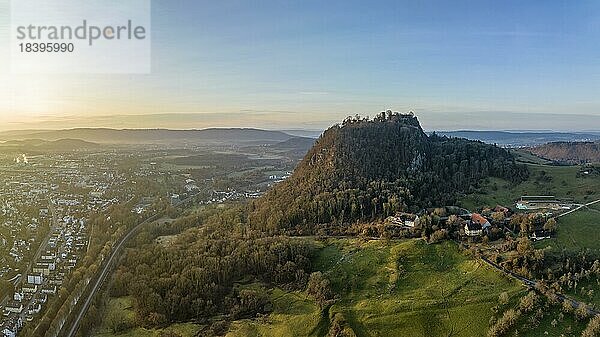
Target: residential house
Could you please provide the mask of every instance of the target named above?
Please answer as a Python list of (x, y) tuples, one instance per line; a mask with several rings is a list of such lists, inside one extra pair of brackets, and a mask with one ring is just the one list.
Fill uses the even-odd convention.
[(38, 288), (38, 286), (34, 284), (25, 284), (27, 285), (23, 285), (22, 288), (21, 287), (23, 293), (36, 293)]
[(537, 230), (529, 236), (532, 241), (539, 241), (544, 239), (548, 239), (551, 237), (550, 232), (543, 230)]
[(480, 214), (476, 213), (473, 213), (471, 216), (471, 222), (473, 222), (479, 224), (482, 228), (483, 231), (487, 231), (491, 226), (490, 222), (484, 217)]
[(43, 287), (42, 286), (41, 293), (44, 294), (48, 294), (52, 295), (56, 294), (57, 288), (55, 285), (47, 285)]
[(17, 314), (14, 313), (10, 314), (8, 318), (4, 320), (2, 325), (0, 328), (3, 335), (3, 336), (8, 337), (15, 337), (17, 334), (18, 330), (22, 327), (23, 323), (21, 317)]
[(481, 236), (483, 231), (481, 224), (471, 221), (466, 221), (464, 229), (465, 233), (465, 235), (472, 237), (477, 236)]
[(16, 301), (12, 301), (8, 303), (5, 308), (5, 311), (11, 313), (15, 313), (20, 314), (23, 310), (23, 304), (20, 302)]
[(7, 322), (0, 327), (0, 328), (4, 337), (16, 337), (17, 330)]
[(47, 294), (39, 293), (40, 294), (36, 294), (34, 298), (36, 302), (43, 304), (47, 302), (47, 298), (48, 298)]
[(28, 308), (27, 311), (29, 315), (33, 315), (38, 313), (40, 312), (42, 308), (41, 303), (35, 302), (33, 303), (31, 303)]
[(498, 205), (494, 208), (494, 212), (500, 212), (504, 213), (505, 216), (508, 216), (510, 213), (510, 209), (509, 209), (506, 207), (499, 205)]
[(13, 300), (16, 301), (17, 301), (21, 302), (23, 299), (23, 293), (21, 292), (14, 292), (13, 296)]

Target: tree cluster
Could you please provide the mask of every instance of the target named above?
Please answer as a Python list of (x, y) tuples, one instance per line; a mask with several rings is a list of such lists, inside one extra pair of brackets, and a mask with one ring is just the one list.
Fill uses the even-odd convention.
[(227, 315), (233, 318), (250, 317), (270, 310), (269, 298), (264, 288), (245, 289), (241, 284), (257, 282), (290, 287), (303, 288), (307, 281), (313, 247), (304, 240), (269, 236), (251, 229), (244, 223), (245, 215), (239, 208), (216, 213), (198, 223), (199, 227), (182, 232), (173, 243), (167, 246), (153, 240), (129, 249), (114, 276), (111, 291), (114, 295), (133, 296), (137, 323), (146, 326), (159, 326), (170, 322), (198, 320), (219, 315)]

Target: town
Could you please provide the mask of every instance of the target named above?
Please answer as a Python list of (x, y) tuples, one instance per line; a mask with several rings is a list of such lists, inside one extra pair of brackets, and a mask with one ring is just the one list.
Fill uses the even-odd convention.
[[(30, 330), (39, 325), (40, 318), (48, 312), (47, 308), (60, 293), (67, 291), (79, 293), (92, 278), (83, 277), (78, 269), (101, 264), (106, 256), (90, 251), (93, 239), (101, 236), (93, 223), (102, 222), (114, 223), (113, 230), (120, 234), (118, 225), (129, 222), (136, 223), (193, 198), (197, 207), (228, 202), (239, 202), (260, 197), (266, 189), (290, 176), (294, 162), (287, 158), (281, 158), (281, 164), (266, 167), (259, 160), (257, 169), (252, 166), (217, 168), (208, 172), (193, 165), (180, 165), (172, 159), (170, 151), (139, 151), (127, 148), (90, 151), (52, 151), (30, 154), (9, 152), (0, 154), (0, 295), (0, 331), (5, 336), (14, 337), (28, 325)], [(237, 183), (230, 176), (252, 174), (252, 180), (244, 179)], [(115, 211), (123, 207), (128, 210), (129, 215)], [(256, 176), (255, 169), (265, 172)], [(72, 287), (83, 282), (84, 287)], [(60, 320), (58, 332), (65, 320)], [(92, 261), (95, 255), (100, 261)]]
[(93, 228), (89, 228), (88, 221), (89, 214), (104, 212), (111, 206), (133, 197), (132, 189), (124, 188), (126, 176), (114, 169), (116, 157), (93, 154), (62, 154), (27, 156), (23, 154), (12, 159), (6, 156), (0, 169), (0, 203), (1, 215), (0, 242), (5, 253), (1, 257), (1, 275), (9, 284), (3, 284), (1, 303), (3, 311), (2, 330), (5, 336), (15, 336), (17, 331), (25, 324), (32, 321), (43, 309), (49, 298), (56, 295), (65, 278), (73, 272), (88, 248), (90, 235)]

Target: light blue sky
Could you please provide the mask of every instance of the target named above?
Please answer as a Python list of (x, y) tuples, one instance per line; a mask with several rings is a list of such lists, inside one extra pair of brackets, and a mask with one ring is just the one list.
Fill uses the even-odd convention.
[[(39, 76), (19, 77), (5, 75), (7, 66), (1, 66), (0, 111), (6, 121), (4, 128), (39, 127), (40, 121), (45, 125), (81, 126), (100, 123), (92, 126), (140, 127), (161, 127), (250, 126), (272, 128), (322, 128), (350, 114), (360, 113), (372, 115), (383, 109), (414, 110), (427, 129), (525, 129), (600, 130), (600, 2), (596, 1), (332, 1), (152, 1), (153, 70), (151, 75), (70, 75), (57, 79)], [(43, 98), (29, 112), (27, 94), (9, 85), (10, 81), (29, 83)], [(150, 115), (145, 120), (114, 115)], [(7, 7), (6, 0), (0, 0), (0, 11)], [(0, 16), (5, 28), (7, 17)]]

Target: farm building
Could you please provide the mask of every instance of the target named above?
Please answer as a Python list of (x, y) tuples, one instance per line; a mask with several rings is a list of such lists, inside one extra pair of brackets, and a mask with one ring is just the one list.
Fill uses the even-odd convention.
[(474, 236), (479, 236), (483, 235), (483, 233), (488, 231), (491, 226), (490, 222), (484, 217), (480, 214), (476, 213), (472, 213), (470, 219), (471, 220), (467, 220), (464, 227), (465, 235), (473, 237)]
[(522, 196), (516, 204), (516, 208), (520, 210), (528, 210), (545, 208), (549, 208), (556, 209), (560, 208), (561, 201), (560, 201), (554, 196)]
[(417, 224), (419, 219), (418, 215), (407, 213), (400, 213), (396, 215), (388, 217), (386, 220), (390, 223), (399, 226), (412, 228), (413, 227)]

